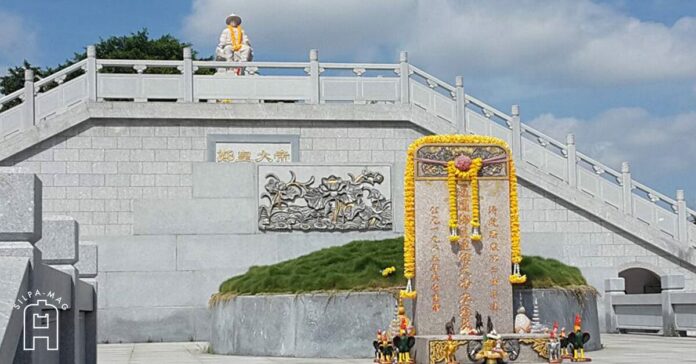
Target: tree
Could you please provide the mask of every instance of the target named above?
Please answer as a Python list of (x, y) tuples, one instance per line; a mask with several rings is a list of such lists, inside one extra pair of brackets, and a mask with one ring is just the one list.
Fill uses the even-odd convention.
[[(112, 36), (106, 39), (102, 39), (95, 45), (98, 58), (109, 59), (134, 59), (157, 60), (183, 60), (183, 48), (192, 46), (191, 44), (183, 42), (171, 35), (167, 34), (156, 39), (150, 38), (147, 28), (128, 35), (122, 36)], [(5, 94), (9, 94), (24, 87), (24, 69), (29, 68), (33, 69), (36, 79), (41, 79), (86, 58), (86, 50), (75, 54), (71, 58), (56, 67), (35, 67), (25, 60), (22, 66), (11, 67), (4, 76), (0, 77), (0, 90)], [(178, 73), (176, 69), (153, 69), (145, 70), (149, 73)], [(100, 72), (108, 73), (115, 72), (115, 68), (103, 68)], [(135, 72), (134, 70), (121, 68), (117, 71), (121, 73)], [(79, 76), (82, 72), (75, 72), (67, 80)], [(44, 91), (56, 86), (50, 84), (43, 88)], [(197, 59), (197, 52), (193, 51), (192, 55), (193, 59)], [(15, 106), (12, 104), (6, 105), (6, 107)]]

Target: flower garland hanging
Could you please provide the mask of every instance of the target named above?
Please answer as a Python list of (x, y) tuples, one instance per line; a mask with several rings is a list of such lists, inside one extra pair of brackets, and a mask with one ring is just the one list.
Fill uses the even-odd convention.
[(471, 181), (471, 190), (472, 217), (471, 221), (472, 229), (472, 233), (470, 237), (472, 241), (481, 241), (480, 226), (479, 191), (478, 190), (478, 174), (483, 165), (483, 161), (480, 157), (470, 161), (469, 157), (460, 156), (454, 161), (447, 162), (449, 198), (449, 220), (450, 234), (449, 239), (452, 243), (459, 241), (458, 228), (458, 214), (456, 201), (457, 199), (457, 178), (461, 180)]
[[(487, 144), (499, 146), (505, 150), (508, 156), (512, 155), (508, 146), (502, 139), (488, 136), (472, 135), (432, 135), (417, 139), (408, 147), (404, 179), (405, 208), (404, 215), (405, 222), (404, 231), (404, 275), (407, 280), (407, 287), (399, 293), (402, 298), (414, 298), (418, 295), (412, 288), (412, 280), (415, 276), (415, 155), (418, 148), (425, 144)], [(520, 274), (519, 264), (522, 260), (520, 243), (519, 212), (517, 190), (517, 180), (513, 162), (511, 158), (508, 163), (508, 175), (510, 198), (511, 250), (512, 248), (511, 261), (514, 270), (509, 279), (514, 285), (526, 282), (526, 276)], [(478, 178), (476, 178), (476, 184), (472, 178), (472, 203), (474, 212), (472, 214), (472, 227), (479, 228), (480, 224), (478, 217), (478, 198), (473, 198), (473, 196), (478, 196)], [(450, 219), (449, 223), (450, 229), (456, 224), (451, 211), (456, 209), (456, 202), (452, 210), (452, 190), (454, 186), (454, 193), (456, 197), (456, 170), (454, 181), (450, 176), (450, 162), (447, 166), (448, 174), (448, 186), (450, 194)], [(476, 169), (476, 175), (481, 167), (475, 168), (474, 160), (466, 173), (453, 166), (468, 177), (471, 171)], [(479, 231), (477, 239), (481, 239)]]

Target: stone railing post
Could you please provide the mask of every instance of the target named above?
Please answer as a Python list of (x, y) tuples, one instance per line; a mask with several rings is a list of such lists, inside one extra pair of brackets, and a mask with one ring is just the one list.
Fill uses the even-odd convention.
[(22, 130), (27, 130), (35, 125), (35, 94), (34, 77), (34, 73), (32, 69), (25, 69), (24, 76), (23, 112)]
[(87, 79), (88, 101), (93, 102), (97, 102), (97, 75), (96, 48), (93, 44), (87, 47), (87, 52), (86, 75)]
[(402, 104), (410, 104), (410, 67), (408, 61), (408, 52), (404, 51), (400, 51), (399, 65), (400, 87), (400, 96)]
[(688, 224), (690, 223), (688, 220), (687, 206), (686, 206), (684, 190), (676, 190), (676, 208), (678, 217), (677, 222), (678, 226), (677, 233), (679, 242), (680, 241), (688, 244)]
[(611, 278), (605, 280), (604, 298), (605, 312), (605, 325), (607, 333), (619, 333), (618, 320), (614, 310), (613, 303), (614, 297), (625, 295), (625, 282), (624, 278)]
[(567, 163), (567, 181), (570, 187), (577, 188), (577, 152), (575, 140), (575, 137), (573, 133), (569, 133), (566, 137)]
[(193, 102), (193, 74), (192, 51), (190, 47), (185, 47), (183, 50), (183, 69), (181, 70), (183, 78), (183, 90), (184, 94), (182, 100), (184, 102)]
[(312, 104), (319, 104), (321, 99), (320, 94), (320, 68), (318, 54), (318, 49), (311, 49), (309, 55), (310, 61), (309, 72), (309, 76), (311, 85), (310, 90), (311, 93), (309, 102)]
[(630, 166), (628, 162), (622, 162), (621, 169), (622, 201), (623, 199), (623, 212), (628, 215), (633, 215), (633, 210), (632, 179), (630, 170)]
[(455, 91), (456, 113), (456, 129), (459, 134), (466, 134), (466, 112), (465, 114), (466, 106), (466, 102), (462, 76), (456, 76), (455, 81)]
[(662, 311), (663, 333), (664, 336), (678, 336), (676, 328), (674, 308), (672, 304), (671, 295), (672, 292), (684, 290), (685, 284), (685, 277), (682, 275), (663, 275), (661, 278), (661, 295)]
[(518, 166), (521, 161), (521, 148), (522, 136), (519, 105), (512, 105), (511, 110), (511, 115), (510, 124), (512, 132), (511, 141), (511, 145), (513, 156)]

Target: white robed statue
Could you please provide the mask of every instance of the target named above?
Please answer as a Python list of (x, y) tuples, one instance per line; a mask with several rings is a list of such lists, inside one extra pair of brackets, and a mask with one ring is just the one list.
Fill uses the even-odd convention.
[[(242, 21), (241, 17), (235, 14), (231, 14), (226, 17), (225, 22), (227, 26), (221, 32), (218, 45), (216, 49), (216, 60), (220, 61), (237, 62), (247, 62), (253, 60), (253, 51), (248, 36), (241, 25)], [(242, 68), (237, 68), (233, 71), (238, 75), (242, 73)]]

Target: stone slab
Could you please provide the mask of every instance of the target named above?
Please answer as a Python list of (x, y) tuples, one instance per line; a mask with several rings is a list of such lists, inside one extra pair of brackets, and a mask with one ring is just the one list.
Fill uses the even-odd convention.
[(227, 198), (229, 199), (155, 200), (140, 200), (134, 201), (134, 231), (136, 235), (189, 234), (216, 234), (239, 233), (253, 233), (256, 229), (256, 200), (251, 198)]
[(211, 293), (203, 293), (198, 286), (195, 274), (191, 271), (182, 271), (156, 272), (104, 272), (99, 274), (98, 279), (100, 290), (99, 296), (103, 299), (100, 304), (100, 308), (131, 308), (189, 306), (203, 307)]
[(94, 306), (95, 301), (96, 290), (94, 286), (88, 283), (83, 280), (77, 280), (77, 290), (76, 305), (79, 311), (94, 311), (95, 307)]
[(90, 278), (95, 277), (98, 273), (98, 247), (96, 243), (92, 242), (80, 242), (79, 245), (78, 256), (79, 254), (78, 261), (75, 265), (79, 272), (80, 278)]
[[(445, 333), (445, 323), (455, 316), (457, 329), (475, 326), (475, 313), (480, 312), (485, 323), (489, 315), (499, 333), (512, 332), (512, 288), (509, 282), (511, 249), (510, 245), (509, 206), (507, 181), (500, 179), (480, 180), (481, 224), (482, 241), (472, 243), (468, 237), (471, 231), (469, 223), (471, 212), (469, 183), (458, 184), (458, 206), (461, 238), (457, 244), (450, 243), (448, 222), (449, 216), (447, 184), (445, 180), (416, 180), (416, 288), (418, 295), (414, 320), (421, 335), (440, 335)], [(494, 206), (496, 210), (488, 209)]]
[[(351, 294), (339, 294), (251, 296), (239, 296), (215, 305), (211, 309), (212, 318), (211, 327), (211, 348), (213, 352), (223, 354), (269, 356), (318, 357), (367, 357), (371, 355), (370, 344), (378, 330), (387, 327), (395, 310), (396, 301), (392, 295), (384, 293), (355, 293)], [(259, 345), (260, 342), (273, 342), (275, 345)], [(342, 345), (335, 345), (338, 341)]]
[(0, 241), (23, 241), (36, 242), (41, 236), (42, 204), (42, 184), (36, 175), (30, 174), (0, 174), (0, 201), (4, 201), (0, 205)]
[(48, 264), (73, 264), (78, 261), (79, 237), (79, 228), (78, 224), (73, 218), (66, 216), (51, 216), (43, 219), (43, 234), (40, 240), (36, 242), (36, 247), (41, 251), (43, 261)]
[(242, 197), (253, 198), (256, 194), (256, 165), (251, 163), (217, 163), (211, 162), (207, 163), (193, 163), (193, 198), (238, 198)]
[(159, 271), (173, 271), (177, 269), (176, 237), (164, 235), (150, 235), (146, 236), (124, 236), (95, 238), (94, 242), (98, 245), (98, 272), (136, 272)]
[(624, 278), (610, 278), (605, 280), (605, 284), (604, 287), (605, 292), (624, 292), (625, 290), (625, 282)]

